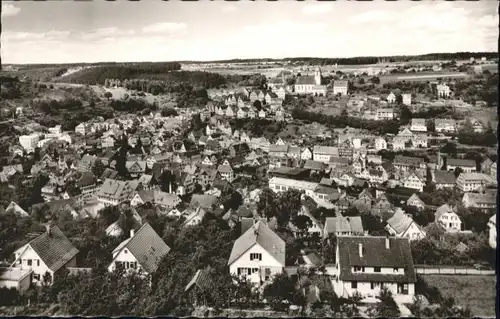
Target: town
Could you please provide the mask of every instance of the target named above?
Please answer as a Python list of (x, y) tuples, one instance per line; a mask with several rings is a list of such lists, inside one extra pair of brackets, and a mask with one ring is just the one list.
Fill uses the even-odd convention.
[(0, 311), (2, 315), (204, 316), (409, 317), (491, 317), (495, 315), (498, 87), (498, 53), (472, 52), (435, 54), (409, 57), (256, 59), (246, 61), (33, 65), (2, 64), (0, 79)]

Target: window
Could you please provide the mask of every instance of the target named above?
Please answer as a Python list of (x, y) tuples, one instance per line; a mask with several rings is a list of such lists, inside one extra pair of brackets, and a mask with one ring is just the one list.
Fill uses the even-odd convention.
[(351, 284), (351, 288), (353, 289), (357, 289), (357, 282), (356, 281), (352, 281)]
[(124, 253), (127, 254), (128, 252), (127, 248), (126, 250), (125, 248)]
[(252, 268), (252, 273), (257, 273), (258, 272), (258, 268)]
[(381, 272), (381, 267), (374, 267), (374, 272)]
[(40, 261), (41, 260), (37, 259), (37, 266), (40, 266)]
[(378, 282), (372, 282), (371, 284), (371, 288), (372, 290), (376, 288), (378, 288), (382, 286), (382, 284)]
[(252, 253), (250, 254), (250, 258), (251, 262), (253, 260), (257, 260), (261, 261), (262, 259), (262, 254), (260, 253)]
[(27, 260), (27, 265), (30, 266), (32, 266), (32, 260), (30, 259)]
[(398, 272), (399, 270), (399, 268), (395, 267), (394, 269), (393, 267), (393, 272)]
[(37, 281), (41, 280), (40, 279), (40, 275), (38, 274), (33, 274), (33, 278)]

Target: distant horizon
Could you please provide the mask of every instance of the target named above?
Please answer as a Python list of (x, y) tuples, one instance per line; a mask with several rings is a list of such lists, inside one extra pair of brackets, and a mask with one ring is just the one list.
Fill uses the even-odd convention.
[[(221, 63), (240, 60), (251, 60), (248, 62), (263, 60), (268, 60), (277, 62), (292, 59), (345, 59), (368, 58), (394, 58), (411, 57), (409, 58), (423, 57), (429, 55), (444, 55), (448, 54), (450, 55), (463, 53), (464, 54), (476, 55), (485, 54), (498, 54), (498, 50), (496, 51), (468, 51), (446, 52), (436, 52), (411, 55), (402, 54), (398, 55), (377, 56), (373, 55), (338, 57), (328, 57), (300, 56), (294, 57), (272, 58), (265, 57), (247, 58), (234, 58), (215, 60), (175, 60), (153, 61), (110, 61), (88, 62), (53, 63), (33, 63), (29, 62), (25, 63), (2, 63), (2, 66), (31, 65), (72, 65), (95, 64), (111, 64), (154, 63)], [(400, 63), (398, 62), (380, 62), (383, 63)], [(247, 62), (240, 62), (243, 63), (249, 63)]]
[(187, 61), (200, 62), (239, 59), (281, 59), (292, 56), (302, 57), (321, 56), (353, 57), (360, 56), (413, 56), (433, 52), (498, 52), (498, 1), (438, 1), (360, 2), (356, 1), (326, 2), (296, 1), (258, 2), (201, 1), (197, 2), (123, 1), (1, 1), (2, 13), (1, 55), (4, 64), (63, 64), (96, 63), (100, 61), (133, 62)]

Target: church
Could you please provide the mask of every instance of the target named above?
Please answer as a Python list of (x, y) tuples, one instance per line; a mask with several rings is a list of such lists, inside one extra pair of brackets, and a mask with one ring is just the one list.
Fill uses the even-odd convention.
[(299, 94), (314, 94), (326, 96), (326, 92), (327, 90), (326, 85), (321, 85), (321, 81), (322, 77), (320, 68), (318, 66), (315, 71), (314, 76), (300, 76), (298, 77), (294, 86), (295, 92)]

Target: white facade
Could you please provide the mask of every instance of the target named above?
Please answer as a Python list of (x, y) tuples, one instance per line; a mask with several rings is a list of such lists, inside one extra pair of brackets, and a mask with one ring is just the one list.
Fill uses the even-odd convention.
[(461, 230), (461, 225), (462, 223), (459, 217), (456, 213), (452, 211), (447, 211), (449, 212), (444, 212), (437, 220), (437, 222), (443, 226), (447, 232), (457, 232)]
[(141, 270), (145, 272), (140, 265), (137, 260), (130, 252), (126, 247), (125, 249), (118, 251), (113, 254), (113, 258), (114, 260), (108, 267), (108, 271), (111, 272), (115, 271), (117, 269), (118, 265), (123, 265), (123, 268), (128, 272), (135, 270), (137, 271)]
[(243, 277), (245, 276), (253, 283), (259, 284), (262, 281), (266, 281), (270, 279), (274, 276), (282, 273), (285, 265), (283, 265), (260, 245), (256, 243), (230, 265), (230, 273), (236, 275)]
[(497, 238), (496, 223), (496, 214), (490, 218), (490, 219), (488, 223), (489, 231), (489, 243), (491, 248), (496, 249), (497, 243), (496, 236)]
[(411, 174), (405, 179), (404, 183), (404, 187), (409, 188), (415, 189), (419, 191), (420, 192), (422, 192), (425, 185), (424, 181), (423, 181), (415, 174)]
[(38, 146), (39, 136), (38, 134), (32, 134), (30, 135), (23, 135), (19, 137), (19, 142), (20, 144), (28, 154), (34, 152), (35, 148)]
[(378, 150), (386, 150), (387, 148), (387, 143), (385, 139), (381, 137), (379, 137), (375, 139), (375, 149)]
[(411, 94), (402, 94), (402, 101), (404, 105), (410, 106), (411, 104), (412, 99)]
[[(33, 284), (41, 285), (43, 280), (43, 276), (48, 272), (53, 280), (54, 276), (54, 272), (49, 268), (32, 248), (29, 244), (28, 244), (15, 251), (16, 264), (15, 266), (22, 269), (31, 269), (33, 272)], [(68, 267), (76, 267), (76, 257), (74, 257), (65, 265)]]
[(289, 189), (295, 189), (301, 191), (305, 191), (305, 194), (312, 197), (315, 193), (315, 189), (318, 187), (318, 183), (304, 181), (300, 181), (291, 179), (277, 177), (273, 177), (269, 182), (269, 188), (276, 192), (280, 192), (285, 191)]

